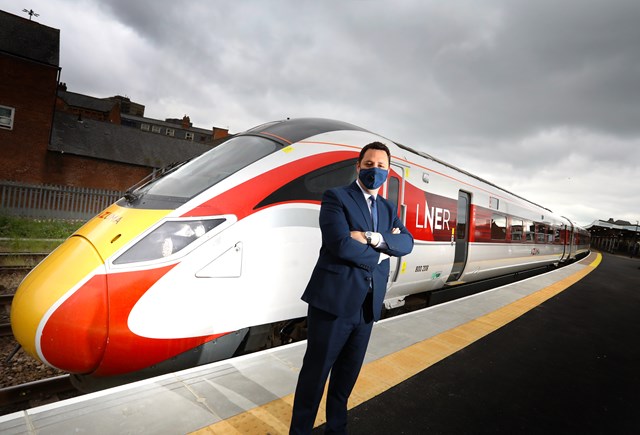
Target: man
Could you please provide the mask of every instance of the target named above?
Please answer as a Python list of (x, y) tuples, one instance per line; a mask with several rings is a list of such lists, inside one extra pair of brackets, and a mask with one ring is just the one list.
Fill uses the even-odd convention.
[(381, 142), (373, 142), (363, 147), (356, 164), (357, 180), (348, 186), (328, 190), (324, 193), (319, 218), (322, 235), (322, 244), (318, 260), (302, 298), (308, 305), (308, 342), (295, 394), (290, 434), (309, 434), (312, 429), (328, 375), (331, 370), (327, 399), (326, 414), (327, 420), (325, 433), (346, 433), (347, 415), (347, 401), (360, 371), (374, 322), (380, 319), (390, 268), (389, 256), (405, 256), (413, 249), (413, 238), (398, 218), (394, 206), (378, 195), (378, 190), (387, 179), (390, 162), (390, 150)]

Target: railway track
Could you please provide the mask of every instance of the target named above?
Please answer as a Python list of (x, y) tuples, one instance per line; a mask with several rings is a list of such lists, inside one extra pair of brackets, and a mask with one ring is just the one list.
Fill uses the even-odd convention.
[(55, 377), (0, 389), (0, 415), (27, 409), (31, 407), (77, 396), (83, 394), (74, 388), (71, 383), (69, 374)]
[(3, 273), (11, 273), (31, 270), (35, 266), (27, 265), (24, 265), (20, 266), (0, 266), (0, 272)]
[(13, 300), (14, 294), (5, 294), (0, 296), (0, 319), (2, 320), (0, 323), (0, 337), (12, 336), (12, 332), (11, 327), (9, 323), (4, 322), (8, 317), (9, 307)]
[(50, 253), (44, 252), (0, 252), (0, 270), (12, 271), (29, 269), (34, 267), (44, 259)]
[[(7, 291), (11, 293), (0, 294), (0, 337), (12, 336), (12, 331), (10, 325), (7, 321), (9, 317), (10, 306), (13, 300), (15, 290), (18, 284), (33, 267), (31, 266), (0, 266), (0, 284), (2, 292)], [(7, 285), (7, 281), (9, 281), (10, 285)]]

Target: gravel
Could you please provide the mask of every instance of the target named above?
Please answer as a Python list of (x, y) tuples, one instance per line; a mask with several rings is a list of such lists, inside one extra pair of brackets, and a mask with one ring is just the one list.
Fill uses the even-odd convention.
[[(16, 348), (18, 344), (12, 336), (0, 337), (0, 388), (4, 388), (29, 382), (48, 378), (64, 374), (65, 372), (52, 368), (40, 362), (21, 349), (9, 360), (8, 359)], [(27, 272), (26, 271), (14, 272), (16, 273), (3, 274), (0, 278), (0, 294), (13, 294)], [(10, 306), (0, 307), (0, 323), (9, 323), (10, 317)]]

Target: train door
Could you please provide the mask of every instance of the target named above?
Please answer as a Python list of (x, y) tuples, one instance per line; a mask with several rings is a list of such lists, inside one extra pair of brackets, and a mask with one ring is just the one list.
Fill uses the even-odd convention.
[(574, 258), (577, 251), (575, 233), (576, 230), (573, 224), (574, 223), (570, 223), (571, 227), (570, 228), (570, 235), (568, 236), (569, 242), (569, 259)]
[[(387, 200), (395, 205), (397, 214), (402, 223), (406, 225), (406, 206), (404, 203), (404, 188), (405, 168), (399, 165), (392, 163), (389, 177), (386, 184), (384, 195)], [(402, 259), (397, 257), (390, 257), (390, 274), (388, 282), (388, 288), (396, 281), (400, 271), (400, 267), (402, 263)]]
[(561, 261), (562, 262), (568, 259), (569, 257), (569, 251), (570, 249), (567, 242), (567, 237), (569, 233), (568, 228), (566, 224), (563, 224), (560, 228), (562, 245), (563, 245), (563, 251), (560, 262)]
[(459, 191), (459, 195), (457, 209), (455, 247), (454, 262), (451, 273), (447, 281), (447, 282), (458, 281), (465, 267), (467, 259), (468, 252), (470, 213), (470, 193), (462, 191)]
[(573, 223), (569, 220), (565, 218), (569, 224), (564, 226), (564, 232), (563, 230), (564, 236), (563, 240), (564, 248), (564, 253), (562, 259), (566, 261), (574, 257), (574, 227)]

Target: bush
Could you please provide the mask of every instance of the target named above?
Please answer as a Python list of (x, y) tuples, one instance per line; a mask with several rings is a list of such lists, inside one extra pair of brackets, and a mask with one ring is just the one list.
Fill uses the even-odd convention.
[(81, 221), (47, 220), (34, 219), (0, 215), (0, 238), (21, 239), (65, 239), (85, 223)]

